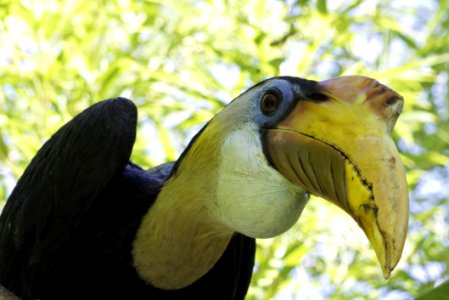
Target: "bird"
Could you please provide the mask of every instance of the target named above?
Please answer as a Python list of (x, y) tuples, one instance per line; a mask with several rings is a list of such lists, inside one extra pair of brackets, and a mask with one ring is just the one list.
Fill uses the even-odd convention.
[(23, 299), (243, 299), (247, 293), (255, 263), (256, 239), (275, 237), (285, 232), (296, 223), (312, 194), (330, 201), (345, 211), (361, 228), (372, 245), (385, 278), (389, 277), (400, 258), (406, 238), (408, 223), (408, 194), (404, 168), (397, 148), (391, 137), (392, 130), (403, 107), (404, 99), (392, 89), (370, 77), (351, 75), (316, 81), (290, 76), (271, 77), (256, 84), (238, 96), (214, 116), (193, 138), (177, 160), (147, 170), (129, 160), (136, 137), (137, 109), (131, 100), (119, 97), (98, 102), (82, 112), (59, 129), (40, 149), (25, 170), (7, 201), (0, 218), (0, 284)]

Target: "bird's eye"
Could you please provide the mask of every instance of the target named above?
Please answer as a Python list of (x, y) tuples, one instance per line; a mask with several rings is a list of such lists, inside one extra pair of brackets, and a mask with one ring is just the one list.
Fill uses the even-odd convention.
[(270, 114), (277, 110), (281, 101), (280, 102), (280, 97), (276, 94), (272, 92), (267, 92), (263, 97), (261, 101), (261, 108), (263, 113), (266, 114)]
[(313, 93), (315, 94), (311, 94), (307, 95), (308, 98), (316, 102), (324, 102), (328, 100), (329, 99), (328, 96), (327, 96), (323, 94), (317, 93)]

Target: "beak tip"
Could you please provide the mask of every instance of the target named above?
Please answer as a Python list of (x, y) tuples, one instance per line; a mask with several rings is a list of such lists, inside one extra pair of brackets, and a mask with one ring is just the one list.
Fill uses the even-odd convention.
[(399, 262), (401, 255), (402, 251), (402, 247), (399, 249), (394, 249), (387, 247), (384, 249), (386, 250), (384, 255), (387, 255), (383, 257), (386, 259), (382, 261), (381, 264), (383, 275), (385, 279), (389, 279), (391, 276), (391, 274)]
[(391, 273), (393, 269), (389, 267), (387, 267), (383, 269), (383, 275), (385, 279), (389, 279), (391, 275)]

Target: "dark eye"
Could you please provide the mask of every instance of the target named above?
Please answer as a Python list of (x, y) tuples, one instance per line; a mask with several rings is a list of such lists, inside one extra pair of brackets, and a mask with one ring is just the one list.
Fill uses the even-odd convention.
[(323, 102), (328, 100), (328, 96), (327, 96), (323, 94), (317, 93), (313, 93), (315, 94), (311, 94), (307, 95), (308, 98), (314, 101), (319, 102)]
[(276, 94), (272, 92), (267, 92), (263, 97), (261, 101), (261, 109), (264, 114), (268, 114), (272, 113), (278, 109), (280, 102), (280, 97)]

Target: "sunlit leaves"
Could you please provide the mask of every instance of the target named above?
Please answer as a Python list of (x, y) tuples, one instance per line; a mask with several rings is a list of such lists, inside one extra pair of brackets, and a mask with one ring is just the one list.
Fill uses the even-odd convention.
[(446, 300), (449, 293), (449, 281), (443, 284), (436, 289), (425, 293), (424, 293), (415, 299), (417, 300)]

